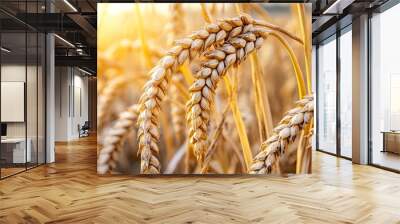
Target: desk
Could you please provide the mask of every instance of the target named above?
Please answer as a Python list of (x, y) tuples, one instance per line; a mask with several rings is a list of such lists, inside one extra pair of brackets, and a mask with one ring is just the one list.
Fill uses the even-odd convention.
[(390, 152), (398, 154), (400, 154), (400, 132), (398, 131), (385, 131), (381, 132), (383, 135), (383, 148), (382, 152)]
[[(7, 161), (5, 162), (13, 163), (17, 163), (15, 164), (22, 163), (31, 162), (31, 148), (32, 142), (30, 138), (27, 138), (26, 142), (28, 143), (26, 149), (26, 153), (25, 150), (25, 138), (4, 138), (6, 139), (1, 139), (2, 154), (1, 156)], [(7, 154), (4, 157), (3, 154)], [(12, 156), (10, 155), (8, 154), (12, 154)]]

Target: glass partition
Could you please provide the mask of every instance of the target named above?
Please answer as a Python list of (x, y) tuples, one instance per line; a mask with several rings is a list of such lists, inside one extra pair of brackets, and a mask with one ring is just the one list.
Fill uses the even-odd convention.
[(37, 103), (38, 94), (38, 90), (37, 86), (38, 82), (38, 69), (37, 65), (38, 61), (38, 52), (37, 45), (38, 37), (36, 32), (30, 32), (30, 30), (27, 34), (27, 60), (27, 96), (26, 100), (27, 106), (26, 108), (27, 112), (27, 150), (31, 151), (30, 156), (31, 158), (27, 164), (28, 168), (33, 167), (37, 165), (37, 161), (38, 153), (37, 154), (38, 146), (37, 136), (38, 128), (37, 130), (38, 124), (38, 106), (37, 108), (38, 102)]
[[(28, 146), (27, 150), (31, 152), (31, 157), (30, 162), (26, 164), (28, 168), (34, 167), (38, 165), (39, 155), (39, 138), (38, 134), (39, 130), (39, 100), (39, 66), (40, 60), (39, 53), (39, 45), (40, 39), (39, 33), (37, 30), (28, 27), (27, 32), (27, 101), (27, 140)], [(40, 4), (36, 1), (27, 2), (27, 13), (39, 13)], [(34, 17), (33, 19), (38, 19), (38, 17)], [(39, 21), (33, 21), (36, 23)]]
[(352, 34), (351, 25), (342, 31), (340, 38), (340, 98), (340, 155), (349, 158), (353, 157), (352, 156)]
[(1, 37), (2, 54), (1, 61), (1, 121), (2, 126), (1, 149), (1, 156), (2, 160), (1, 173), (3, 178), (25, 170), (26, 168), (26, 163), (31, 161), (31, 152), (26, 140), (27, 139), (26, 112), (26, 96), (27, 84), (26, 86), (27, 70), (26, 62), (27, 60), (26, 35), (25, 31), (21, 32), (2, 32)]
[[(44, 34), (32, 27), (14, 18), (11, 14), (6, 14), (0, 11), (0, 19), (9, 21), (6, 23), (0, 22), (0, 45), (1, 49), (0, 66), (0, 97), (0, 112), (1, 133), (0, 156), (0, 177), (1, 179), (37, 166), (37, 165), (45, 163), (45, 60), (46, 56), (45, 47), (46, 42)], [(42, 8), (38, 4), (43, 5), (44, 1), (19, 1), (17, 5), (17, 12), (23, 15), (24, 12), (33, 13), (38, 13)], [(16, 6), (14, 3), (1, 1), (0, 6)]]
[(400, 94), (400, 64), (398, 58), (398, 52), (400, 52), (400, 46), (398, 42), (400, 38), (400, 31), (393, 27), (398, 27), (398, 21), (400, 21), (400, 3), (384, 12), (374, 15), (371, 19), (371, 27), (372, 31), (371, 44), (371, 58), (372, 62), (371, 81), (370, 116), (371, 124), (370, 135), (372, 143), (370, 154), (372, 164), (395, 170), (400, 171), (400, 102), (398, 97)]
[(336, 75), (336, 36), (333, 36), (323, 43), (319, 45), (318, 50), (318, 98), (318, 136), (318, 150), (336, 154)]
[(45, 103), (46, 95), (45, 97), (46, 90), (45, 92), (46, 87), (45, 80), (46, 82), (45, 75), (46, 56), (45, 47), (46, 41), (44, 33), (38, 33), (38, 63), (37, 68), (38, 72), (37, 79), (37, 87), (38, 95), (37, 99), (38, 103), (37, 108), (37, 127), (38, 131), (37, 136), (37, 161), (39, 165), (45, 163), (46, 159), (46, 154), (45, 147), (46, 149), (45, 140)]

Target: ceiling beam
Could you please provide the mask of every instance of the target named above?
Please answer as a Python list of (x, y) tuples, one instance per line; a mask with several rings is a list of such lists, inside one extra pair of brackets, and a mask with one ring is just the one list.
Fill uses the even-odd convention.
[(94, 71), (96, 71), (97, 61), (96, 56), (55, 56), (55, 65), (58, 66), (72, 66), (87, 67)]
[(356, 0), (336, 0), (326, 8), (323, 12), (323, 14), (342, 14), (344, 10), (345, 9), (355, 1)]
[(67, 14), (67, 16), (83, 29), (91, 38), (96, 38), (97, 34), (97, 30), (88, 22), (86, 18), (84, 18), (81, 14), (77, 14), (73, 13), (74, 14)]

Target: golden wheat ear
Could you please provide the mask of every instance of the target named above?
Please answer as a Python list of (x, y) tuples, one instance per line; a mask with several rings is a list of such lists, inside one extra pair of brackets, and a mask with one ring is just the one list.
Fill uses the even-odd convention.
[[(207, 131), (212, 107), (214, 103), (214, 95), (219, 81), (233, 65), (237, 66), (246, 59), (249, 54), (261, 47), (264, 39), (268, 35), (270, 31), (264, 28), (252, 25), (251, 20), (245, 20), (241, 31), (237, 33), (231, 34), (231, 38), (223, 45), (212, 50), (204, 52), (204, 61), (200, 70), (195, 75), (196, 80), (190, 88), (191, 95), (191, 99), (188, 103), (189, 133), (190, 142), (193, 146), (195, 154), (201, 165), (207, 148)], [(244, 154), (246, 162), (249, 168), (252, 159), (251, 152), (247, 151)]]
[(293, 144), (297, 138), (299, 138), (301, 132), (305, 127), (306, 125), (311, 123), (313, 117), (314, 107), (314, 101), (313, 96), (306, 96), (305, 98), (300, 100), (296, 102), (296, 107), (288, 112), (280, 122), (278, 126), (274, 130), (272, 136), (261, 145), (261, 150), (254, 158), (253, 163), (250, 169), (249, 174), (264, 174), (271, 173), (272, 169), (277, 163), (281, 155), (285, 153), (290, 144)]
[(246, 15), (238, 17), (223, 19), (216, 23), (207, 24), (204, 29), (197, 31), (189, 37), (181, 39), (175, 42), (175, 46), (168, 51), (168, 52), (150, 72), (152, 78), (145, 84), (145, 90), (140, 99), (140, 114), (138, 120), (139, 128), (138, 133), (139, 153), (141, 157), (141, 173), (148, 174), (155, 174), (160, 173), (161, 167), (158, 159), (159, 149), (157, 144), (160, 135), (158, 130), (159, 122), (160, 105), (166, 93), (171, 74), (176, 72), (179, 66), (189, 59), (201, 54), (211, 47), (216, 47), (221, 45), (226, 41), (242, 33), (247, 31), (248, 25), (252, 23), (253, 19)]
[[(213, 87), (216, 76), (223, 75), (226, 69), (233, 64), (238, 64), (242, 60), (252, 51), (261, 46), (263, 40), (262, 36), (266, 35), (270, 32), (269, 24), (254, 20), (250, 15), (243, 14), (237, 17), (222, 19), (215, 23), (209, 23), (202, 29), (185, 38), (176, 41), (173, 47), (168, 52), (150, 72), (151, 79), (146, 83), (144, 93), (141, 95), (139, 103), (140, 107), (140, 113), (138, 119), (138, 140), (139, 148), (138, 153), (141, 158), (141, 173), (148, 174), (156, 174), (160, 173), (159, 150), (157, 143), (160, 137), (159, 128), (159, 115), (161, 110), (160, 106), (164, 97), (167, 92), (168, 84), (172, 74), (176, 73), (179, 66), (198, 55), (202, 55), (210, 59), (204, 66), (200, 73), (195, 76), (197, 80), (192, 86), (191, 91), (196, 91), (206, 85), (210, 88)], [(190, 131), (190, 144), (194, 146), (194, 149), (201, 163), (204, 153), (198, 154), (199, 151), (204, 152), (204, 145), (201, 141), (204, 135), (198, 128), (207, 128), (202, 123), (206, 124), (208, 119), (208, 112), (203, 113), (201, 119), (197, 113), (202, 111), (197, 106), (205, 107), (206, 111), (208, 109), (207, 104), (212, 103), (208, 98), (213, 94), (211, 89), (205, 89), (199, 94), (204, 94), (204, 97), (197, 94), (192, 100), (190, 105), (192, 113), (191, 119), (192, 127), (196, 126), (197, 132)], [(210, 51), (205, 54), (202, 54), (210, 48), (219, 50)], [(251, 155), (246, 161), (251, 164)], [(201, 98), (206, 99), (200, 102), (196, 101)], [(229, 46), (224, 45), (229, 41)], [(270, 29), (277, 29), (275, 26)]]
[(108, 117), (110, 116), (111, 110), (110, 106), (115, 99), (121, 93), (120, 89), (125, 85), (126, 85), (128, 81), (126, 77), (118, 77), (110, 81), (110, 84), (107, 85), (104, 89), (99, 97), (98, 107), (97, 112), (98, 110), (98, 129), (101, 130), (103, 129), (104, 125), (107, 121)]
[(103, 145), (100, 151), (98, 156), (97, 167), (97, 172), (100, 174), (105, 174), (111, 172), (116, 167), (118, 159), (124, 140), (131, 132), (135, 130), (135, 124), (137, 120), (138, 114), (138, 105), (136, 104), (127, 109), (125, 112), (120, 113), (119, 117), (113, 125), (110, 130), (105, 136)]

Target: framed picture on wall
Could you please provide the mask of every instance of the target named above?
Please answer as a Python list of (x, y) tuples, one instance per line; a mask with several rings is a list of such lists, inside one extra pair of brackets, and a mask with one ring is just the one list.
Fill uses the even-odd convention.
[(1, 122), (24, 122), (25, 106), (25, 82), (19, 82), (15, 81), (15, 82), (2, 81), (1, 84)]
[(99, 3), (98, 8), (98, 80), (98, 118), (97, 122), (98, 146), (98, 157), (97, 170), (99, 174), (257, 174), (283, 173), (311, 173), (311, 145), (314, 104), (311, 87), (311, 4), (307, 3), (250, 3), (229, 4), (221, 3)]

